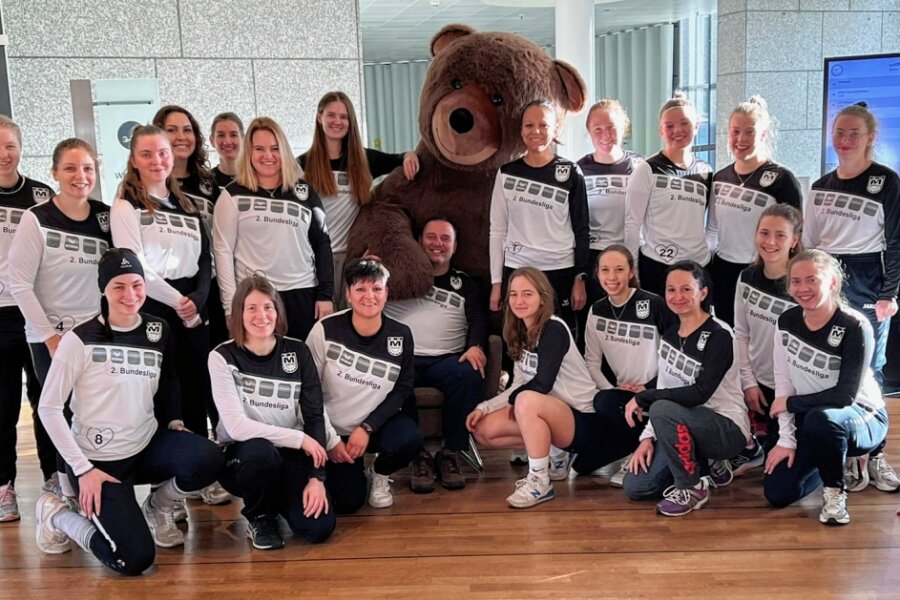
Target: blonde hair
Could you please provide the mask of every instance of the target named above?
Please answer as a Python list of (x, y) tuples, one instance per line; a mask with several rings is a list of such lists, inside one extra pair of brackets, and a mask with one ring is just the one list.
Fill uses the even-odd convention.
[(281, 190), (285, 192), (290, 191), (298, 180), (303, 179), (303, 171), (293, 156), (288, 138), (278, 123), (270, 117), (257, 117), (250, 123), (236, 163), (236, 174), (235, 181), (240, 185), (254, 192), (260, 187), (256, 173), (252, 166), (251, 161), (253, 142), (253, 135), (258, 131), (268, 131), (273, 134), (278, 145), (281, 162)]
[(678, 108), (682, 109), (694, 125), (699, 122), (699, 114), (694, 104), (688, 98), (686, 92), (680, 90), (676, 90), (670, 99), (665, 102), (661, 108), (659, 114), (660, 120), (666, 112), (672, 109)]
[(752, 119), (756, 127), (757, 131), (762, 131), (767, 134), (760, 141), (766, 159), (773, 159), (775, 151), (775, 127), (774, 120), (769, 112), (766, 100), (760, 95), (752, 95), (749, 99), (738, 104), (731, 113), (729, 117), (729, 127), (732, 116), (741, 115)]
[(598, 110), (605, 110), (612, 114), (620, 115), (623, 124), (622, 137), (630, 130), (631, 122), (626, 110), (618, 99), (612, 99), (607, 98), (599, 100), (590, 107), (585, 121), (586, 127), (590, 127), (590, 122), (592, 114)]
[(864, 122), (867, 128), (867, 133), (873, 134), (873, 144), (866, 147), (865, 158), (868, 160), (874, 160), (874, 140), (878, 132), (878, 121), (869, 109), (866, 101), (861, 101), (845, 107), (836, 115), (832, 128), (840, 116), (853, 116), (861, 118)]
[(11, 119), (3, 115), (0, 115), (0, 128), (5, 129), (9, 129), (13, 130), (18, 142), (20, 150), (22, 147), (22, 132), (20, 126), (15, 122)]
[[(123, 198), (137, 202), (141, 207), (151, 213), (155, 212), (158, 204), (150, 195), (140, 178), (140, 174), (133, 164), (135, 150), (138, 140), (143, 137), (160, 136), (171, 149), (171, 145), (164, 131), (153, 125), (135, 126), (132, 133), (129, 156), (123, 178), (119, 187)], [(170, 174), (166, 180), (167, 189), (184, 211), (190, 214), (197, 213), (197, 207), (181, 192), (177, 179)]]

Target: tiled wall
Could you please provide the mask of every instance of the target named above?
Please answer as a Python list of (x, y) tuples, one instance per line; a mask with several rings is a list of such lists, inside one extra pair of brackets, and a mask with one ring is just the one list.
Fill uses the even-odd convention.
[(327, 90), (340, 89), (347, 93), (362, 112), (362, 61), (356, 0), (78, 0), (2, 0), (5, 29), (9, 36), (9, 67), (14, 117), (25, 131), (22, 170), (28, 175), (49, 182), (50, 154), (58, 141), (74, 134), (69, 86), (69, 79), (158, 78), (161, 104), (178, 103), (194, 113), (206, 132), (213, 116), (226, 109), (238, 113), (247, 123), (256, 115), (268, 115), (279, 121), (286, 131), (296, 154), (306, 149), (311, 142), (316, 102)]
[(825, 57), (883, 53), (900, 51), (900, 14), (897, 0), (718, 0), (718, 30), (717, 135), (717, 164), (726, 165), (732, 161), (727, 154), (727, 119), (735, 105), (752, 94), (761, 94), (766, 98), (771, 112), (778, 122), (777, 159), (799, 175), (809, 177), (812, 182), (820, 176), (821, 153), (823, 61)]

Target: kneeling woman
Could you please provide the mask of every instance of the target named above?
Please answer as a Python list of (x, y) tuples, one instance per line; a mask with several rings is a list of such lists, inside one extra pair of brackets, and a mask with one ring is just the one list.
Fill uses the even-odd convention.
[(528, 475), (517, 483), (516, 491), (506, 499), (513, 508), (527, 508), (554, 498), (552, 479), (564, 479), (568, 471), (568, 461), (550, 463), (551, 446), (580, 454), (573, 467), (580, 472), (589, 472), (601, 466), (599, 426), (593, 403), (598, 393), (566, 323), (554, 314), (554, 291), (546, 275), (533, 267), (521, 267), (511, 274), (508, 287), (503, 332), (510, 356), (515, 362), (513, 382), (507, 390), (492, 399), (481, 403), (468, 415), (466, 425), (480, 444), (502, 448), (526, 448), (529, 465)]
[(778, 320), (774, 348), (775, 399), (769, 412), (779, 420), (779, 439), (766, 460), (764, 488), (766, 497), (774, 506), (784, 507), (809, 494), (822, 483), (824, 502), (819, 518), (823, 524), (840, 525), (849, 523), (843, 468), (846, 457), (866, 455), (883, 443), (888, 429), (888, 413), (870, 364), (875, 348), (872, 326), (864, 315), (846, 306), (841, 300), (842, 270), (837, 260), (821, 250), (808, 250), (794, 256), (789, 267), (789, 292), (799, 305), (784, 312)]
[[(184, 536), (174, 523), (173, 504), (216, 480), (223, 466), (223, 456), (215, 444), (204, 437), (186, 431), (180, 417), (180, 406), (170, 330), (164, 320), (139, 312), (145, 298), (145, 283), (139, 257), (130, 250), (113, 248), (105, 253), (98, 264), (99, 284), (104, 296), (101, 302), (101, 314), (65, 333), (58, 346), (41, 395), (39, 414), (51, 438), (67, 465), (69, 479), (77, 486), (83, 518), (51, 493), (43, 493), (36, 505), (38, 547), (45, 553), (58, 554), (70, 550), (69, 538), (115, 571), (136, 576), (154, 564), (155, 546), (172, 547), (183, 544)], [(139, 507), (135, 497), (133, 485), (163, 482)], [(71, 392), (72, 425), (70, 430), (62, 411)]]
[(220, 415), (217, 438), (226, 444), (225, 454), (227, 467), (220, 481), (228, 491), (244, 500), (242, 512), (249, 524), (247, 533), (255, 548), (265, 550), (282, 548), (284, 543), (278, 532), (277, 515), (282, 514), (294, 533), (315, 544), (327, 539), (335, 528), (335, 520), (325, 492), (325, 422), (321, 387), (315, 364), (307, 347), (302, 341), (283, 336), (287, 329), (284, 306), (273, 285), (262, 276), (252, 275), (239, 282), (230, 313), (233, 339), (218, 346), (209, 356), (209, 369), (213, 383), (213, 396)]
[(630, 499), (664, 498), (657, 505), (657, 511), (664, 516), (682, 516), (700, 508), (709, 501), (709, 479), (700, 475), (707, 469), (706, 460), (713, 460), (720, 471), (713, 470), (713, 482), (718, 485), (730, 483), (732, 476), (729, 460), (742, 450), (750, 433), (749, 421), (739, 384), (738, 368), (734, 356), (734, 343), (730, 330), (712, 317), (708, 310), (709, 276), (700, 265), (692, 261), (682, 261), (670, 266), (666, 279), (666, 303), (680, 321), (664, 333), (659, 353), (659, 370), (656, 389), (648, 389), (638, 393), (625, 407), (626, 420), (632, 425), (649, 413), (649, 425), (641, 435), (641, 442), (631, 459), (630, 472), (624, 479), (624, 488)]

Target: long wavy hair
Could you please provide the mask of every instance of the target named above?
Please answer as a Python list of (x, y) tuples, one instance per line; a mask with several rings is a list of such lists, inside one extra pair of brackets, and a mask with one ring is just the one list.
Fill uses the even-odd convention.
[[(120, 192), (122, 197), (135, 201), (144, 209), (153, 214), (159, 205), (150, 195), (140, 178), (140, 174), (135, 167), (133, 161), (138, 140), (144, 137), (159, 136), (171, 147), (170, 143), (164, 131), (154, 125), (136, 126), (132, 131), (129, 156), (124, 176), (120, 185)], [(171, 197), (173, 197), (185, 212), (192, 214), (197, 212), (195, 205), (181, 192), (177, 179), (170, 174), (166, 180), (166, 185)]]
[(189, 174), (201, 180), (212, 181), (213, 177), (209, 164), (206, 140), (198, 122), (190, 112), (178, 105), (166, 105), (159, 109), (153, 118), (152, 124), (165, 131), (165, 120), (172, 113), (181, 113), (187, 118), (192, 128), (195, 139), (195, 148), (187, 162), (187, 170)]
[[(554, 314), (555, 296), (552, 286), (544, 273), (531, 266), (515, 269), (508, 280), (505, 303), (503, 327), (503, 337), (508, 347), (508, 353), (513, 361), (518, 361), (526, 350), (534, 350), (546, 325)], [(510, 308), (509, 293), (513, 281), (519, 277), (525, 277), (535, 288), (541, 300), (541, 304), (535, 317), (534, 323), (531, 329), (526, 328), (524, 321), (515, 315)]]

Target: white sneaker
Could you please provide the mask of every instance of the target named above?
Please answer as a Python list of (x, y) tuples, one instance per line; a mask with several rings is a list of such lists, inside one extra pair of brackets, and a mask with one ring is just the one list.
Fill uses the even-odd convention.
[(231, 494), (224, 489), (219, 482), (215, 482), (200, 491), (200, 499), (205, 503), (209, 505), (223, 505), (231, 502), (233, 498)]
[(151, 499), (156, 495), (155, 492), (148, 495), (142, 506), (142, 511), (156, 545), (160, 547), (169, 548), (178, 546), (184, 544), (184, 535), (178, 528), (175, 521), (173, 507), (161, 508), (156, 508), (152, 506)]
[(845, 490), (849, 492), (859, 492), (864, 490), (869, 484), (868, 455), (864, 455), (853, 457), (847, 456), (844, 467), (844, 480)]
[(392, 481), (387, 475), (382, 475), (375, 472), (370, 467), (369, 474), (371, 485), (368, 497), (368, 502), (371, 507), (376, 508), (386, 508), (392, 506), (393, 502), (393, 497), (390, 485)]
[(831, 525), (843, 525), (850, 523), (850, 516), (846, 508), (847, 492), (838, 488), (825, 487), (823, 490), (823, 497), (824, 503), (819, 517), (820, 523)]
[(528, 458), (527, 451), (523, 449), (515, 449), (510, 452), (509, 460), (510, 464), (517, 465), (528, 465)]
[(39, 498), (36, 504), (36, 542), (39, 549), (46, 554), (64, 554), (72, 549), (67, 535), (55, 527), (52, 522), (52, 517), (63, 510), (67, 510), (67, 506), (61, 499), (51, 492), (44, 492)]
[(176, 499), (173, 504), (173, 517), (176, 523), (186, 522), (188, 518), (186, 507), (186, 499)]
[(629, 455), (622, 459), (618, 469), (616, 471), (609, 479), (609, 483), (611, 487), (622, 488), (626, 474), (629, 472), (629, 464), (632, 455)]
[(891, 493), (900, 491), (900, 479), (895, 471), (887, 461), (883, 453), (879, 453), (878, 455), (870, 456), (868, 462), (867, 469), (869, 477), (869, 483), (875, 486), (879, 490)]
[(549, 473), (549, 477), (551, 481), (560, 481), (568, 479), (572, 464), (576, 456), (574, 453), (566, 452), (555, 459), (552, 455), (550, 458)]
[(17, 503), (16, 492), (12, 482), (0, 486), (0, 522), (8, 522), (15, 521), (20, 519), (20, 515)]
[(48, 479), (42, 484), (41, 489), (44, 492), (48, 492), (53, 494), (60, 498), (63, 498), (63, 494), (59, 482), (59, 476), (58, 472), (54, 472), (49, 479)]
[(516, 491), (507, 498), (507, 502), (514, 508), (528, 508), (549, 500), (553, 499), (555, 495), (554, 489), (549, 480), (545, 482), (535, 475), (530, 473), (524, 478), (516, 482)]

